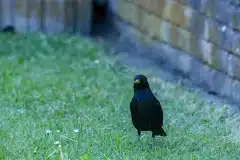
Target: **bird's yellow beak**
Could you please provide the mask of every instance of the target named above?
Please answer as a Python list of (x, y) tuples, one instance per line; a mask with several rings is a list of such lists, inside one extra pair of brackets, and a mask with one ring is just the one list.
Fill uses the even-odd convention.
[(139, 84), (140, 82), (141, 81), (137, 79), (133, 82), (136, 84)]

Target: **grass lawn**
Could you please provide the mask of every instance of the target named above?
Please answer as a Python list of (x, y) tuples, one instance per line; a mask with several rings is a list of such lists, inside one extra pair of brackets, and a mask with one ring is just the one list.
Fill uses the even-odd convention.
[(85, 159), (114, 160), (140, 159), (145, 160), (150, 159), (189, 160), (206, 159), (226, 160), (240, 159), (239, 124), (239, 114), (228, 118), (227, 111), (227, 106), (215, 106), (200, 100), (198, 93), (186, 92), (180, 84), (170, 84), (159, 79), (149, 72), (141, 71), (148, 76), (152, 89), (163, 105), (164, 113), (164, 128), (168, 134), (167, 138), (157, 137), (155, 149), (151, 149), (152, 140), (150, 132), (144, 132), (140, 142), (137, 141), (137, 133), (131, 123), (129, 105), (133, 93), (132, 86), (133, 77), (137, 72), (130, 68), (121, 65), (115, 60), (106, 56), (100, 46), (83, 39), (63, 36), (47, 38), (39, 35), (17, 36), (0, 35), (1, 46), (0, 51), (0, 160), (18, 160), (59, 159), (63, 156), (65, 160)]

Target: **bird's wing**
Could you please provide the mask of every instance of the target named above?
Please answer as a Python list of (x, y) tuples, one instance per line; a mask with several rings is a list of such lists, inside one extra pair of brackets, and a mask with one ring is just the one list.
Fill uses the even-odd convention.
[(155, 98), (157, 97), (153, 98), (156, 100), (154, 100), (153, 111), (152, 109), (153, 113), (153, 120), (154, 122), (158, 122), (158, 125), (159, 123), (162, 127), (163, 123), (163, 112), (160, 102)]
[(132, 121), (133, 125), (137, 128), (138, 116), (138, 101), (133, 97), (131, 102), (130, 103), (130, 108)]

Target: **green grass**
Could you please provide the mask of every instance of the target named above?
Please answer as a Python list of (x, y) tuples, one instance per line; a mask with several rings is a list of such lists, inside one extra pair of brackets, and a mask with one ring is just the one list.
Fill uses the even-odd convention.
[(40, 35), (18, 36), (10, 37), (6, 35), (0, 35), (1, 46), (0, 53), (0, 160), (8, 159), (17, 160), (27, 159), (31, 160), (46, 159), (60, 159), (62, 153), (65, 159), (97, 159), (102, 160), (133, 159), (150, 159), (189, 160), (225, 159), (240, 159), (239, 126), (239, 114), (228, 118), (227, 111), (227, 106), (214, 106), (201, 100), (198, 94), (185, 91), (180, 84), (171, 84), (159, 79), (152, 74), (144, 71), (140, 72), (148, 75), (151, 87), (163, 106), (164, 112), (164, 128), (168, 134), (167, 138), (157, 137), (155, 149), (151, 149), (152, 140), (150, 132), (144, 132), (141, 141), (137, 142), (137, 133), (131, 123), (129, 105), (133, 93), (132, 86), (133, 77), (138, 72), (120, 64), (115, 60), (106, 56), (100, 46), (84, 39), (62, 36), (48, 38)]

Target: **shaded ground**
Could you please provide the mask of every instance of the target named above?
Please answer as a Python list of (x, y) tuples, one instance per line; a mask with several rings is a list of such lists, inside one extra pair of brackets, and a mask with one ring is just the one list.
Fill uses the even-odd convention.
[(206, 101), (214, 104), (221, 105), (227, 104), (231, 106), (231, 109), (229, 109), (229, 115), (233, 115), (238, 112), (240, 112), (239, 106), (240, 105), (230, 100), (215, 94), (215, 93), (208, 92), (192, 83), (191, 81), (173, 69), (172, 69), (171, 65), (164, 63), (157, 63), (146, 53), (142, 50), (143, 46), (139, 47), (139, 44), (135, 41), (127, 39), (124, 35), (121, 35), (114, 25), (109, 21), (104, 24), (100, 24), (96, 25), (94, 32), (93, 39), (97, 42), (106, 46), (107, 53), (111, 56), (117, 57), (121, 62), (122, 64), (126, 64), (137, 69), (144, 69), (152, 72), (160, 78), (167, 81), (174, 83), (179, 83), (183, 85), (186, 90), (191, 91), (198, 92), (202, 99)]

